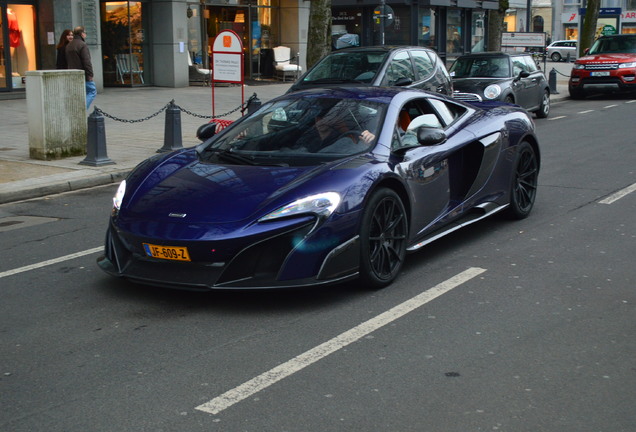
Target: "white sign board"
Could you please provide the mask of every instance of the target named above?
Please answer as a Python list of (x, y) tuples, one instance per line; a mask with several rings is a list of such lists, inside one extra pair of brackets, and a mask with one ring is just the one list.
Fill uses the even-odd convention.
[(238, 35), (234, 31), (228, 30), (223, 30), (216, 37), (213, 44), (213, 63), (212, 67), (213, 71), (213, 80), (218, 81), (239, 83), (243, 83), (243, 49), (242, 42)]
[(501, 47), (545, 47), (546, 43), (546, 33), (511, 32), (502, 33)]
[(214, 53), (213, 58), (213, 72), (215, 81), (234, 82), (242, 82), (242, 64), (241, 57), (235, 54), (219, 53)]

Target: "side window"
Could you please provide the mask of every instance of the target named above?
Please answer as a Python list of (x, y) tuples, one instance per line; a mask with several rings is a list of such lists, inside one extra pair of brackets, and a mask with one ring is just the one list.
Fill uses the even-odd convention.
[(524, 57), (514, 57), (512, 58), (513, 66), (513, 74), (514, 76), (518, 76), (522, 71), (527, 71), (527, 66), (523, 58)]
[(431, 60), (426, 51), (420, 50), (415, 50), (411, 52), (415, 65), (420, 80), (432, 74), (434, 70), (434, 66)]
[(395, 84), (400, 78), (406, 78), (415, 81), (415, 77), (410, 58), (408, 52), (400, 52), (392, 59), (388, 67), (384, 85), (391, 86)]
[(527, 68), (526, 70), (531, 73), (534, 72), (536, 72), (538, 70), (537, 65), (534, 59), (530, 56), (524, 56), (524, 59), (527, 66)]
[(437, 112), (438, 116), (441, 117), (444, 126), (447, 126), (454, 122), (457, 119), (465, 114), (467, 110), (465, 107), (449, 102), (431, 98), (429, 100), (430, 104), (434, 107)]

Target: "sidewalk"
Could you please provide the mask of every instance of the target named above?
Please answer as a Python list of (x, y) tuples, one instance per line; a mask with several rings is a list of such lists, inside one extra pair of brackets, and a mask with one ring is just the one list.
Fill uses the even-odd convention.
[[(46, 161), (30, 159), (29, 154), (27, 107), (26, 99), (0, 101), (0, 204), (111, 183), (118, 183), (141, 161), (156, 154), (164, 146), (165, 111), (148, 120), (134, 123), (116, 121), (106, 116), (104, 120), (107, 154), (114, 164), (95, 167), (80, 164), (85, 156)], [(179, 107), (199, 116), (212, 116), (212, 99), (210, 87), (192, 86), (178, 89), (154, 87), (128, 88), (108, 88), (98, 95), (89, 113), (96, 107), (105, 113), (123, 120), (133, 120), (144, 119), (162, 109), (173, 100)], [(235, 109), (241, 105), (241, 87), (236, 85), (229, 87), (215, 87), (215, 115), (219, 116)], [(245, 102), (255, 93), (262, 103), (287, 92), (292, 83), (276, 83), (264, 85), (249, 85), (245, 87)], [(197, 128), (210, 120), (191, 115), (181, 111), (182, 147), (190, 147), (199, 143), (195, 135)], [(239, 119), (242, 114), (238, 111), (221, 118), (231, 120)]]
[[(156, 154), (164, 145), (165, 112), (145, 121), (135, 122), (120, 122), (106, 117), (104, 123), (105, 127), (107, 155), (114, 164), (94, 167), (79, 164), (85, 156), (48, 161), (29, 159), (28, 126), (26, 99), (0, 100), (0, 204), (112, 183), (118, 183), (141, 161)], [(211, 87), (192, 86), (178, 89), (154, 87), (128, 88), (107, 88), (98, 95), (90, 112), (97, 107), (105, 113), (123, 120), (135, 120), (144, 119), (162, 109), (172, 100), (183, 109), (200, 116), (212, 116)], [(233, 110), (241, 104), (241, 86), (215, 87), (215, 115), (221, 115)], [(275, 83), (263, 85), (246, 85), (245, 90), (245, 102), (255, 93), (263, 103), (286, 92), (292, 83)], [(197, 117), (181, 111), (182, 147), (189, 147), (199, 143), (194, 134), (200, 125), (207, 123), (209, 119)], [(546, 76), (554, 67), (560, 72), (557, 76), (557, 92), (551, 98), (553, 102), (567, 97), (567, 78), (572, 64), (547, 61)], [(234, 121), (240, 117), (240, 111), (221, 118)]]

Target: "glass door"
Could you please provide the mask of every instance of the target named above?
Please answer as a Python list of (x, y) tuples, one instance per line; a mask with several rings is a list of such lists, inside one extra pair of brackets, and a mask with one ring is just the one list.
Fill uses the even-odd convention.
[(149, 15), (148, 11), (149, 3), (133, 1), (101, 2), (101, 26), (104, 82), (104, 86), (140, 86), (149, 84), (150, 76), (149, 62), (146, 54), (149, 50), (147, 41)]
[(0, 6), (0, 21), (2, 32), (0, 43), (0, 90), (22, 89), (26, 88), (26, 71), (37, 69), (36, 56), (36, 42), (35, 33), (36, 29), (35, 8), (32, 4), (7, 4), (5, 8)]

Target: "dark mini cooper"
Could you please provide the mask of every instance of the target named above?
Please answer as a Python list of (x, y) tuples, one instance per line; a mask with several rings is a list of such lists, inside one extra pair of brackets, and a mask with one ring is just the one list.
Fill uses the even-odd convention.
[(435, 51), (424, 47), (394, 46), (376, 46), (374, 47), (358, 47), (334, 51), (323, 58), (290, 87), (289, 92), (316, 87), (361, 85), (415, 88), (450, 95), (452, 94), (452, 84), (451, 79), (443, 63)]
[(550, 108), (550, 95), (549, 84), (544, 74), (538, 67), (531, 54), (513, 54), (501, 52), (488, 52), (484, 53), (476, 53), (460, 56), (449, 69), (455, 91), (454, 98), (466, 101), (472, 101), (493, 100), (516, 104), (530, 112), (534, 112), (538, 118), (544, 118), (548, 116)]

